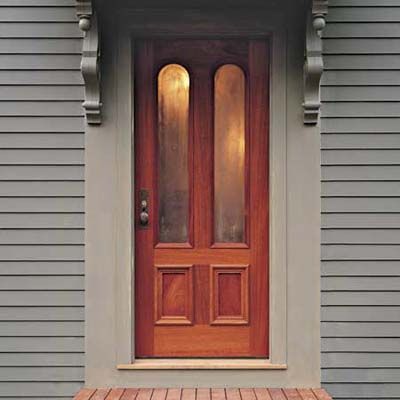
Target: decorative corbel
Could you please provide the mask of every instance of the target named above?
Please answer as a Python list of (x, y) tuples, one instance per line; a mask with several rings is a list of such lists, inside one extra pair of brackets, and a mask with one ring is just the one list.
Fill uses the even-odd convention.
[(304, 101), (303, 105), (304, 111), (304, 123), (314, 125), (318, 123), (321, 105), (320, 94), (320, 84), (324, 66), (322, 54), (322, 31), (326, 24), (326, 16), (328, 12), (328, 0), (312, 0), (311, 8), (307, 19), (306, 36), (305, 53), (304, 76)]
[(82, 105), (85, 110), (86, 119), (88, 124), (101, 124), (101, 106), (100, 79), (100, 69), (99, 62), (100, 58), (99, 39), (99, 33), (96, 13), (93, 8), (92, 0), (76, 0), (76, 9), (79, 22), (79, 28), (85, 33), (83, 44), (81, 66), (81, 70), (85, 86), (85, 99)]

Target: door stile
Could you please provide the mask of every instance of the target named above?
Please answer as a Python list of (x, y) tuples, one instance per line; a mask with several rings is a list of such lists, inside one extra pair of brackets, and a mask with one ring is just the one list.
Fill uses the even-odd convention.
[(269, 137), (268, 131), (269, 123), (268, 119), (269, 111), (269, 94), (268, 47), (266, 41), (252, 40), (249, 45), (250, 90), (252, 94), (250, 97), (252, 113), (250, 120), (250, 131), (256, 133), (250, 136), (251, 153), (250, 166), (251, 171), (250, 186), (250, 207), (253, 215), (257, 215), (257, 219), (251, 218), (251, 229), (250, 233), (251, 241), (252, 265), (258, 265), (250, 283), (252, 295), (250, 299), (250, 307), (253, 311), (251, 327), (252, 332), (251, 349), (257, 352), (268, 351), (269, 335), (268, 327), (263, 321), (266, 315), (269, 321), (269, 298), (264, 298), (263, 294), (268, 293), (269, 281), (268, 265), (269, 243), (269, 195), (269, 165), (268, 161)]
[[(135, 215), (136, 235), (135, 260), (137, 265), (147, 265), (149, 260), (154, 258), (154, 228), (156, 224), (156, 196), (153, 189), (155, 185), (154, 161), (155, 153), (155, 137), (153, 133), (155, 128), (154, 107), (154, 91), (153, 76), (154, 54), (152, 41), (146, 41), (137, 43), (137, 53), (141, 56), (136, 57), (136, 70), (141, 79), (136, 81), (136, 91), (141, 94), (141, 101), (136, 104), (135, 145), (137, 150), (135, 154)], [(146, 273), (146, 268), (136, 268), (135, 290), (136, 301), (135, 325), (139, 331), (153, 325), (153, 310), (155, 309), (153, 292), (153, 274)], [(147, 226), (143, 228), (139, 225), (140, 210), (138, 206), (140, 202), (140, 193), (143, 189), (148, 190), (149, 198), (149, 221)], [(151, 354), (153, 350), (154, 334), (150, 329), (146, 334), (140, 333), (142, 339), (137, 345), (136, 352)], [(145, 291), (150, 288), (151, 294)]]

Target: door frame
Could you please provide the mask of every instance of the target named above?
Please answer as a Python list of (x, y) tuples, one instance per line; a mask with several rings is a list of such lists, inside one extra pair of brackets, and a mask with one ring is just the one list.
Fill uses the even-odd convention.
[[(305, 3), (297, 1), (284, 7), (280, 1), (261, 10), (243, 9), (226, 18), (227, 13), (180, 11), (178, 20), (190, 23), (180, 25), (170, 10), (123, 10), (116, 19), (108, 9), (103, 16), (103, 72), (104, 123), (99, 127), (86, 127), (87, 164), (86, 173), (86, 244), (86, 385), (154, 385), (154, 377), (161, 386), (178, 384), (197, 385), (199, 373), (192, 375), (185, 371), (186, 381), (181, 383), (182, 375), (172, 373), (174, 369), (202, 369), (202, 385), (215, 385), (215, 380), (233, 381), (232, 385), (249, 385), (249, 380), (260, 385), (318, 385), (320, 376), (319, 319), (319, 257), (320, 213), (319, 184), (319, 127), (304, 127), (302, 123), (302, 94), (303, 34), (305, 19), (299, 18), (306, 10)], [(133, 80), (132, 38), (154, 35), (210, 37), (271, 36), (270, 149), (270, 359), (262, 361), (263, 365), (218, 365), (218, 361), (204, 365), (147, 366), (135, 361), (132, 356), (134, 347), (134, 311), (132, 279), (134, 275), (132, 210), (133, 188)], [(237, 369), (228, 380), (223, 371), (209, 371), (216, 369)], [(193, 30), (190, 20), (202, 21), (202, 29)], [(154, 375), (157, 371), (135, 371), (139, 369), (169, 369)], [(109, 329), (104, 326), (104, 313), (109, 317)], [(303, 368), (305, 358), (311, 362), (310, 368)], [(268, 374), (269, 369), (277, 369), (273, 375)], [(105, 218), (98, 219), (100, 212)], [(132, 369), (128, 375), (125, 369)]]

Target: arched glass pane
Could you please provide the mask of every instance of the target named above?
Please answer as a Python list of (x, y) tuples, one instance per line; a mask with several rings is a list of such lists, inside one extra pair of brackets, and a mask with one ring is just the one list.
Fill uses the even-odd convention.
[(214, 78), (214, 195), (214, 236), (216, 242), (229, 243), (245, 243), (245, 77), (242, 69), (235, 65), (227, 64), (218, 69)]
[(158, 209), (159, 227), (159, 241), (166, 243), (183, 243), (188, 241), (189, 219), (189, 189), (188, 156), (189, 116), (189, 75), (186, 69), (176, 64), (170, 64), (161, 69), (158, 76), (158, 146), (159, 168), (158, 179), (159, 201)]

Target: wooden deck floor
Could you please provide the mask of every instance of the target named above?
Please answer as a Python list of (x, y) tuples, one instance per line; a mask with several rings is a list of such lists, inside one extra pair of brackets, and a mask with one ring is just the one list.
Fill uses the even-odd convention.
[(322, 389), (273, 389), (261, 388), (253, 389), (249, 388), (245, 389), (209, 389), (205, 388), (191, 389), (153, 389), (149, 388), (143, 389), (129, 388), (125, 389), (121, 388), (108, 389), (106, 388), (92, 389), (84, 388), (74, 398), (74, 400), (332, 400), (326, 391)]

